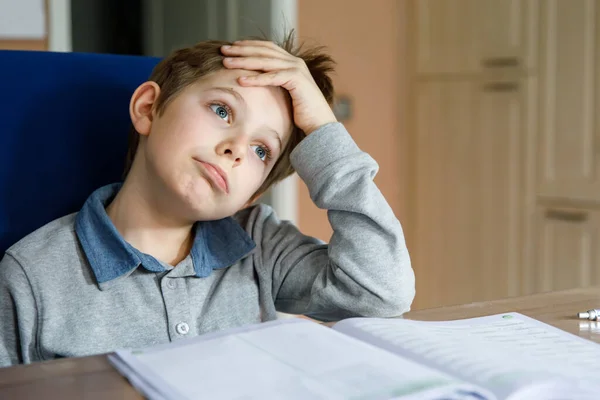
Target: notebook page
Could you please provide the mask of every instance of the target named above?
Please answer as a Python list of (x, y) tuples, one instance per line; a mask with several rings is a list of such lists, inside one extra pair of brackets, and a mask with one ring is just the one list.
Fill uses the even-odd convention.
[(261, 399), (270, 398), (301, 399), (350, 399), (355, 398), (386, 399), (417, 395), (422, 399), (472, 399), (459, 393), (476, 392), (483, 399), (495, 398), (490, 392), (460, 382), (446, 374), (398, 357), (390, 353), (311, 322), (291, 323), (280, 323), (232, 335), (218, 335), (207, 340), (201, 337), (174, 343), (137, 354), (125, 351), (117, 352), (118, 358), (112, 362), (123, 373), (134, 377), (135, 387), (151, 398), (193, 399), (202, 398), (220, 399), (225, 398)]
[[(375, 319), (369, 318), (344, 320), (336, 325), (335, 329), (379, 346), (457, 375), (462, 378), (489, 388), (502, 398), (522, 387), (535, 381), (549, 380), (557, 385), (558, 377), (566, 377), (573, 384), (584, 388), (595, 382), (600, 374), (600, 346), (596, 344), (517, 313), (508, 313), (484, 317), (453, 321), (428, 322), (399, 319)], [(597, 387), (590, 398), (599, 398)]]

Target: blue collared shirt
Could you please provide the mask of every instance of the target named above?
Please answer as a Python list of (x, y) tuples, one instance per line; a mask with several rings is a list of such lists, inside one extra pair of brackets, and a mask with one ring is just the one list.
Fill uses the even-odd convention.
[[(140, 266), (151, 272), (162, 272), (167, 270), (164, 264), (160, 262), (150, 255), (141, 252), (125, 241), (121, 235), (116, 229), (106, 212), (105, 208), (116, 195), (121, 187), (121, 183), (115, 183), (100, 188), (91, 194), (78, 214), (76, 219), (75, 226), (76, 233), (95, 276), (99, 284), (130, 274)], [(201, 278), (209, 276), (213, 270), (227, 267), (234, 264), (255, 248), (255, 243), (236, 221), (232, 217), (218, 220), (197, 222), (193, 227), (195, 236), (190, 254), (196, 276)]]

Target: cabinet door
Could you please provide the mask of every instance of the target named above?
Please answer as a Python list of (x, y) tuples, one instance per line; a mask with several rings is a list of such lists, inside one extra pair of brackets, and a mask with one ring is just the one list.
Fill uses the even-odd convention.
[(542, 28), (542, 44), (540, 64), (540, 103), (538, 193), (544, 197), (577, 199), (585, 201), (600, 201), (600, 163), (599, 155), (600, 145), (596, 132), (596, 116), (599, 106), (595, 92), (598, 82), (599, 67), (597, 49), (597, 24), (598, 2), (591, 0), (563, 1), (556, 0), (547, 0), (542, 3), (540, 21)]
[(478, 196), (470, 200), (474, 209), (479, 211), (476, 224), (480, 224), (476, 243), (480, 248), (478, 264), (472, 266), (479, 272), (479, 283), (481, 290), (478, 300), (489, 300), (520, 295), (520, 271), (525, 248), (528, 244), (524, 234), (527, 197), (526, 187), (527, 183), (528, 149), (532, 141), (533, 132), (529, 129), (532, 116), (529, 108), (536, 90), (536, 79), (516, 79), (514, 80), (492, 80), (481, 83), (477, 88), (478, 107), (473, 114), (475, 134), (479, 139), (470, 150), (479, 153), (479, 164), (471, 166), (478, 170), (479, 182), (473, 182), (478, 188)]
[(534, 69), (537, 50), (537, 30), (538, 0), (420, 0), (413, 3), (416, 38), (417, 74), (469, 74), (510, 69)]
[(598, 230), (600, 219), (597, 211), (540, 206), (536, 213), (537, 258), (535, 270), (529, 277), (529, 286), (536, 292), (560, 290), (588, 286), (598, 283), (599, 271), (598, 249), (600, 248), (600, 238), (598, 234)]
[(409, 241), (413, 266), (416, 274), (416, 296), (413, 308), (425, 308), (467, 302), (474, 298), (479, 279), (474, 279), (474, 267), (477, 263), (479, 249), (474, 244), (478, 235), (475, 214), (480, 208), (473, 208), (469, 199), (477, 197), (475, 182), (479, 181), (478, 172), (479, 156), (472, 146), (474, 141), (471, 114), (477, 103), (473, 86), (470, 82), (444, 81), (427, 81), (418, 84), (416, 90), (416, 122), (414, 129), (416, 135), (414, 204), (415, 208), (413, 238)]
[(474, 49), (479, 67), (486, 71), (489, 70), (493, 71), (510, 69), (533, 70), (536, 66), (536, 58), (538, 46), (538, 19), (539, 9), (537, 0), (478, 0), (473, 3), (474, 7), (475, 24), (477, 28), (476, 33), (472, 38), (474, 42)]
[(519, 274), (523, 237), (524, 165), (526, 136), (523, 131), (526, 120), (523, 104), (530, 91), (522, 82), (428, 81), (417, 85), (417, 105), (415, 166), (416, 170), (415, 197), (416, 220), (411, 243), (413, 262), (417, 277), (417, 290), (415, 307), (430, 307), (500, 298), (518, 294), (520, 285)]
[(442, 74), (446, 73), (455, 74), (473, 72), (476, 65), (475, 55), (473, 51), (473, 37), (476, 30), (473, 13), (475, 0), (420, 0), (411, 3), (413, 10), (413, 19), (415, 25), (412, 30), (416, 33), (416, 42), (417, 74)]

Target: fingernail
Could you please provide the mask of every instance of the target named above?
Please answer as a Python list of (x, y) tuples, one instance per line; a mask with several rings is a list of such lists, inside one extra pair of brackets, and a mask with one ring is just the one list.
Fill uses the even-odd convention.
[(228, 57), (224, 58), (225, 63), (226, 62), (230, 62), (233, 61), (233, 58)]
[(222, 49), (229, 49), (232, 47), (229, 45), (226, 45), (222, 46)]

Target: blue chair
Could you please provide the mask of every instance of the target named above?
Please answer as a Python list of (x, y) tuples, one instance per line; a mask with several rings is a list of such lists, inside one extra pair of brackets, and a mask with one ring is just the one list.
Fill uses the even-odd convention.
[(24, 51), (0, 51), (0, 258), (11, 245), (34, 230), (55, 219), (78, 210), (93, 190), (108, 183), (121, 181), (127, 147), (127, 140), (130, 126), (129, 101), (136, 87), (147, 79), (159, 59), (151, 57), (99, 54)]

